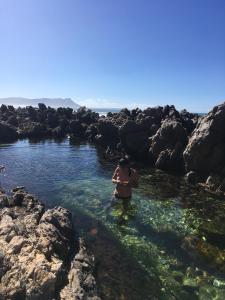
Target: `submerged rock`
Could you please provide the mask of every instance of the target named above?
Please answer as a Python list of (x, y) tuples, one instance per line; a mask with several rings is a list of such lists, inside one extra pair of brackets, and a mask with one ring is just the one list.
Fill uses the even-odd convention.
[[(8, 197), (1, 192), (0, 221), (0, 299), (56, 299), (98, 299), (97, 294), (96, 284), (92, 273), (94, 262), (92, 258), (84, 255), (90, 262), (90, 268), (83, 267), (77, 263), (80, 253), (76, 254), (79, 242), (75, 238), (71, 214), (67, 209), (60, 207), (56, 207), (45, 211), (44, 206), (41, 202), (30, 195), (22, 188), (16, 188), (13, 193), (12, 197)], [(70, 298), (60, 297), (60, 290), (63, 291), (67, 281), (72, 289), (70, 289)], [(81, 286), (84, 294), (91, 295), (92, 298), (80, 298)], [(79, 280), (71, 275), (76, 273), (79, 274)], [(76, 255), (70, 271), (70, 263), (74, 256)], [(91, 284), (86, 283), (88, 276), (89, 276)]]

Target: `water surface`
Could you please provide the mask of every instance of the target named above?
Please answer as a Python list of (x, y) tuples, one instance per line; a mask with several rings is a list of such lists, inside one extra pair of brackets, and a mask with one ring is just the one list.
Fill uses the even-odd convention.
[(116, 164), (105, 161), (101, 154), (94, 146), (87, 144), (75, 144), (68, 140), (57, 142), (52, 140), (34, 141), (23, 140), (15, 143), (0, 145), (0, 163), (6, 166), (6, 173), (0, 177), (2, 186), (8, 191), (16, 185), (25, 185), (28, 191), (39, 197), (48, 206), (62, 205), (73, 211), (75, 227), (85, 238), (91, 251), (96, 255), (96, 275), (99, 286), (99, 291), (103, 299), (194, 299), (225, 299), (225, 282), (224, 278), (225, 270), (224, 262), (225, 258), (225, 204), (223, 199), (217, 198), (198, 190), (190, 189), (182, 180), (158, 171), (146, 169), (140, 171), (140, 187), (135, 191), (130, 204), (125, 210), (121, 202), (112, 207), (109, 206), (113, 188), (111, 177)]

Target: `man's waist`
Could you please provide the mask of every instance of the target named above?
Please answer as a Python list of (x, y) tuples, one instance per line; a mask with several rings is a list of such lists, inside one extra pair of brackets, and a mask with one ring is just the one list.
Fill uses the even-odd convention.
[(114, 193), (114, 196), (119, 199), (130, 199), (131, 197), (131, 195), (125, 196), (121, 195), (118, 193)]

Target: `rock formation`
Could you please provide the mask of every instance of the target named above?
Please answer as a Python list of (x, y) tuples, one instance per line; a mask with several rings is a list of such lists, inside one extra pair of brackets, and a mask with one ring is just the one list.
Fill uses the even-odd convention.
[(225, 175), (225, 106), (225, 102), (223, 104), (216, 106), (206, 115), (201, 119), (190, 138), (187, 146), (184, 152), (184, 157), (186, 170), (194, 172), (199, 176), (199, 180), (202, 181), (206, 180), (206, 184), (211, 188), (225, 190), (225, 181), (223, 180)]
[(13, 195), (10, 197), (1, 192), (0, 195), (0, 299), (50, 299), (99, 299), (97, 295), (96, 283), (93, 276), (94, 260), (92, 256), (88, 256), (85, 246), (75, 238), (74, 230), (72, 224), (72, 217), (70, 213), (67, 209), (60, 207), (56, 207), (45, 211), (44, 205), (32, 196), (25, 192), (23, 188), (18, 188), (13, 191)]

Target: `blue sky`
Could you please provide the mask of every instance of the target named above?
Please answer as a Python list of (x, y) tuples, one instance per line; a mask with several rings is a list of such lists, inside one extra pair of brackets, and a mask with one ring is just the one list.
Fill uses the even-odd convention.
[(156, 105), (173, 104), (179, 109), (186, 108), (191, 111), (203, 112), (209, 110), (212, 106), (225, 100), (225, 0), (219, 0), (34, 0), (0, 0), (0, 97), (16, 96), (31, 97), (70, 97), (79, 103), (94, 107), (154, 106)]

